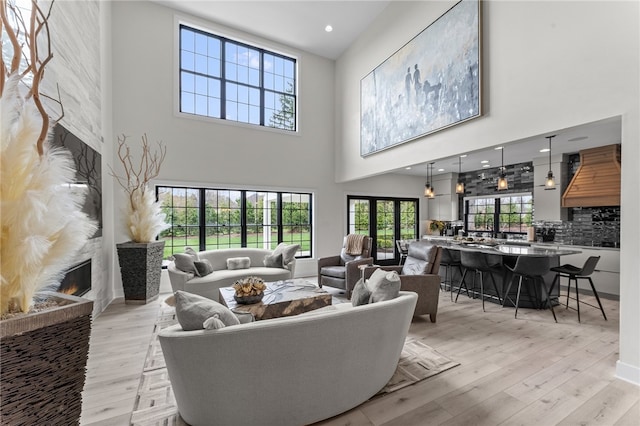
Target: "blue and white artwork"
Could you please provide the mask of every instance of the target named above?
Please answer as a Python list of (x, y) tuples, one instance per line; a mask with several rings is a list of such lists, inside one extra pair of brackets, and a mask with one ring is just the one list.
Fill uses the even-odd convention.
[(465, 121), (480, 116), (480, 5), (478, 0), (462, 0), (440, 17), (361, 80), (361, 156), (365, 156)]

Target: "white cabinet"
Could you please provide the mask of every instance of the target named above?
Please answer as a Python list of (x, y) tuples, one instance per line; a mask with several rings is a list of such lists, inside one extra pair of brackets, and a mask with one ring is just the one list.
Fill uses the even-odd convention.
[(534, 188), (533, 192), (534, 210), (534, 220), (539, 221), (545, 220), (549, 221), (556, 220), (568, 220), (568, 208), (561, 208), (561, 199), (563, 190), (568, 184), (565, 164), (566, 164), (566, 156), (562, 155), (552, 156), (551, 165), (551, 170), (554, 174), (556, 185), (556, 189), (552, 190), (546, 190), (544, 185), (549, 169), (549, 157), (534, 158)]
[(458, 220), (458, 196), (455, 192), (455, 187), (457, 176), (451, 173), (440, 175), (435, 177), (432, 183), (435, 193), (435, 197), (431, 199), (427, 199), (427, 219), (431, 220), (452, 221)]

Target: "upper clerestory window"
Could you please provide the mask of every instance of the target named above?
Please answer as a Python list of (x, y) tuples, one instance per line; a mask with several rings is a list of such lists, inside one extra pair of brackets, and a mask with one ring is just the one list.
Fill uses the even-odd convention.
[(293, 131), (297, 130), (296, 60), (292, 58), (180, 24), (180, 112), (185, 113)]

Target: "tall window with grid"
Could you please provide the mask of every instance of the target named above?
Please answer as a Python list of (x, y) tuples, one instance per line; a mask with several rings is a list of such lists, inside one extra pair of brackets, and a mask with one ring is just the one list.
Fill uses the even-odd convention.
[(292, 131), (296, 131), (297, 126), (296, 59), (180, 24), (180, 111), (184, 113), (216, 118)]
[(470, 197), (465, 199), (465, 228), (468, 231), (479, 232), (499, 232), (519, 234), (526, 233), (527, 227), (531, 226), (533, 209), (533, 196), (529, 193), (522, 194), (514, 194), (498, 197)]

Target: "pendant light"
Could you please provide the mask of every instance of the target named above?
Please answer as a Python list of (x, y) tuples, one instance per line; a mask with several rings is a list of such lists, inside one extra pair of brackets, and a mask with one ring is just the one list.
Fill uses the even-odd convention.
[(456, 194), (463, 194), (464, 192), (464, 184), (461, 180), (460, 178), (461, 170), (461, 157), (463, 156), (459, 156), (459, 166), (458, 179), (456, 185)]
[[(435, 196), (435, 191), (434, 186), (431, 186), (431, 190), (429, 196), (428, 194), (428, 198), (429, 198), (433, 199)], [(433, 166), (434, 162), (432, 162), (430, 163), (431, 169), (431, 176), (430, 180), (432, 183), (433, 179), (433, 175), (432, 177), (433, 170)]]
[(426, 182), (425, 186), (424, 195), (426, 197), (431, 198), (432, 190), (429, 178), (429, 164), (427, 164), (426, 175)]
[(497, 190), (507, 190), (508, 188), (508, 182), (506, 178), (504, 163), (504, 147), (500, 147), (502, 158), (500, 172), (497, 185)]
[(555, 137), (557, 135), (551, 135), (553, 136), (549, 136), (545, 137), (549, 140), (549, 170), (546, 178), (545, 185), (545, 190), (554, 190), (556, 189), (555, 180), (553, 173), (551, 169), (551, 139)]

